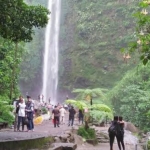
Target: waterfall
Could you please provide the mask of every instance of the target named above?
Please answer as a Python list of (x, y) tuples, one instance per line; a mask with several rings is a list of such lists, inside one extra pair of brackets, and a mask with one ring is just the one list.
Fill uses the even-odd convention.
[(42, 93), (44, 97), (44, 101), (48, 103), (49, 97), (54, 105), (57, 101), (57, 94), (58, 76), (58, 61), (59, 43), (59, 36), (60, 20), (61, 2), (61, 0), (48, 0), (48, 8), (51, 13), (49, 16), (49, 21), (46, 28), (45, 35), (45, 49), (44, 54), (43, 73), (43, 84)]

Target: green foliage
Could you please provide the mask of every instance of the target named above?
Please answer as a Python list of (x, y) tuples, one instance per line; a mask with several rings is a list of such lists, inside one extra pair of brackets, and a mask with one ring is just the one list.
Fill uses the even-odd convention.
[[(15, 48), (15, 44), (8, 40), (6, 40), (2, 38), (0, 38), (0, 44), (1, 42), (0, 49), (0, 56), (1, 54), (0, 63), (0, 95), (3, 94), (9, 95), (11, 81), (12, 77), (12, 73), (13, 67), (15, 63), (14, 60)], [(16, 61), (17, 65), (16, 63), (16, 75), (14, 79), (14, 84), (15, 90), (13, 94), (13, 96), (17, 95), (18, 93), (18, 81), (19, 69), (19, 65), (22, 60), (21, 58), (22, 54), (22, 51), (23, 49), (21, 44), (19, 44), (18, 47), (19, 48), (18, 51), (18, 57)]]
[[(119, 82), (118, 83), (110, 92), (108, 96), (111, 101), (115, 111), (115, 114), (123, 116), (125, 120), (134, 123), (134, 124), (142, 129), (148, 129), (149, 125), (150, 125), (149, 120), (150, 98), (149, 90), (149, 75), (148, 75), (150, 72), (149, 68), (147, 68), (149, 65), (149, 63), (147, 67), (142, 66), (142, 65), (135, 69), (127, 73), (123, 79)], [(128, 115), (130, 114), (135, 114), (133, 115)]]
[(64, 101), (68, 104), (70, 104), (77, 108), (82, 110), (87, 109), (88, 109), (88, 113), (85, 113), (85, 120), (90, 117), (94, 118), (95, 121), (100, 122), (100, 123), (106, 119), (106, 117), (110, 119), (114, 118), (113, 117), (113, 113), (112, 111), (107, 105), (103, 104), (97, 104), (89, 105), (91, 104), (86, 101), (82, 100), (83, 101), (79, 100), (69, 100), (71, 99)]
[(90, 101), (92, 99), (96, 97), (100, 97), (100, 100), (101, 98), (103, 102), (104, 101), (106, 100), (105, 94), (106, 95), (105, 93), (107, 92), (107, 89), (96, 88), (94, 89), (75, 89), (71, 92), (75, 93), (79, 93), (78, 94), (77, 98)]
[[(36, 6), (30, 6), (26, 4), (23, 0), (11, 0), (13, 1), (6, 0), (5, 3), (1, 1), (0, 2), (1, 7), (0, 14), (0, 35), (7, 40), (11, 40), (10, 41), (15, 43), (15, 45), (13, 48), (13, 53), (10, 49), (11, 53), (11, 61), (12, 61), (11, 65), (10, 74), (11, 76), (9, 80), (10, 84), (10, 89), (9, 87), (10, 92), (9, 94), (11, 100), (14, 92), (16, 96), (17, 90), (18, 80), (19, 74), (19, 70), (22, 54), (26, 52), (22, 49), (20, 49), (19, 42), (23, 41), (24, 42), (30, 42), (32, 39), (32, 35), (34, 32), (34, 28), (40, 28), (45, 27), (48, 21), (48, 17), (49, 11), (44, 7), (40, 5)], [(7, 51), (9, 53), (8, 48)], [(7, 90), (8, 92), (8, 89), (4, 89)], [(12, 42), (11, 45), (13, 45)]]
[(148, 15), (149, 5), (146, 1), (141, 1), (139, 4), (139, 9), (134, 15), (134, 16), (136, 20), (136, 33), (134, 37), (129, 44), (128, 49), (129, 52), (133, 52), (137, 51), (140, 52), (140, 58), (144, 65), (146, 65), (148, 62), (150, 58), (150, 47), (149, 49), (150, 43), (150, 29), (149, 31), (150, 27), (149, 25), (150, 21), (150, 16)]
[[(92, 88), (99, 87), (110, 89), (114, 86), (117, 81), (121, 79), (127, 70), (130, 69), (136, 65), (137, 60), (133, 58), (136, 55), (132, 56), (133, 60), (128, 60), (127, 64), (124, 63), (122, 54), (120, 52), (120, 48), (125, 46), (133, 39), (134, 35), (134, 29), (135, 25), (134, 20), (132, 14), (136, 12), (139, 8), (137, 5), (137, 1), (133, 1), (129, 0), (127, 4), (125, 1), (107, 1), (99, 0), (91, 1), (87, 0), (77, 1), (76, 2), (69, 0), (65, 6), (72, 9), (71, 13), (70, 11), (66, 12), (65, 21), (64, 19), (65, 25), (64, 27), (63, 22), (61, 28), (65, 32), (61, 38), (61, 55), (64, 57), (61, 57), (61, 64), (66, 67), (61, 70), (60, 77), (61, 80), (59, 82), (62, 89), (66, 84), (65, 88), (69, 89), (76, 88)], [(60, 64), (60, 69), (62, 66)]]
[(4, 123), (3, 122), (10, 124), (12, 124), (14, 120), (14, 117), (12, 113), (13, 109), (13, 106), (8, 103), (10, 103), (10, 99), (9, 101), (8, 97), (4, 96), (0, 96), (0, 122)]
[(48, 110), (44, 107), (41, 108), (42, 114), (47, 114), (48, 112)]
[(41, 6), (29, 6), (21, 0), (12, 0), (11, 2), (8, 0), (6, 0), (5, 3), (1, 1), (0, 2), (1, 7), (2, 9), (0, 11), (0, 35), (4, 38), (9, 39), (14, 42), (17, 43), (21, 41), (28, 42), (32, 40), (33, 27), (43, 27), (47, 24), (48, 20), (47, 14), (48, 16), (48, 10), (45, 8)]
[(71, 100), (69, 99), (65, 101), (67, 104), (70, 104), (78, 108), (79, 109), (84, 110), (84, 109), (89, 107), (88, 104), (85, 103), (85, 102), (78, 100)]
[(77, 134), (81, 136), (86, 139), (96, 139), (96, 134), (94, 129), (88, 128), (87, 130), (83, 127), (79, 127), (78, 132), (77, 130)]

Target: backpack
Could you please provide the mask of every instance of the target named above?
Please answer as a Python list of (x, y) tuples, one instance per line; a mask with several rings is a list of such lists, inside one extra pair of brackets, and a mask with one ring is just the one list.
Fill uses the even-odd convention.
[(119, 130), (119, 126), (118, 123), (112, 123), (108, 130), (109, 134), (117, 135)]

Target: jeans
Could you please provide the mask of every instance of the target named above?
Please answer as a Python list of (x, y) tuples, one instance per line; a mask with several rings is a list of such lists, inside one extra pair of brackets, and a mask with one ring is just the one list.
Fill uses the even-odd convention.
[(74, 122), (74, 116), (69, 116), (69, 121), (68, 125), (71, 126), (69, 125), (73, 126)]
[(120, 150), (121, 150), (121, 145), (122, 147), (122, 149), (125, 150), (124, 139), (124, 134), (123, 130), (121, 134), (121, 130), (120, 133), (116, 136), (119, 149)]
[(22, 132), (24, 129), (24, 121), (25, 117), (19, 116), (18, 115), (18, 119), (17, 130), (20, 130), (20, 123), (22, 123)]
[(33, 119), (28, 118), (28, 130), (33, 130), (34, 128), (34, 126)]
[(113, 134), (109, 134), (109, 138), (110, 146), (110, 150), (113, 150), (113, 145), (115, 137), (115, 135)]
[(81, 120), (82, 124), (83, 124), (83, 117), (80, 116), (79, 119), (79, 125)]
[(14, 126), (14, 130), (15, 132), (18, 125), (18, 114), (16, 112), (15, 117)]

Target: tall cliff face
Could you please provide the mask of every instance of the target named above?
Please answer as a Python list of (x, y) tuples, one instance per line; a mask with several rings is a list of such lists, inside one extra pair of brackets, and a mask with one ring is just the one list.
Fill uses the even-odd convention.
[[(122, 47), (126, 47), (127, 44), (134, 36), (135, 25), (133, 16), (132, 14), (137, 11), (138, 7), (137, 2), (132, 0), (73, 0), (62, 0), (61, 26), (60, 31), (60, 42), (59, 65), (59, 91), (66, 94), (74, 88), (94, 88), (98, 87), (110, 89), (122, 78), (125, 72), (131, 69), (136, 65), (137, 61), (137, 56), (131, 56), (131, 58), (124, 62), (123, 55), (120, 50)], [(23, 63), (21, 66), (22, 69), (20, 77), (21, 88), (23, 93), (31, 91), (30, 94), (35, 96), (39, 94), (40, 90), (42, 87), (42, 73), (44, 45), (44, 29), (40, 30), (37, 30), (33, 41), (26, 46), (27, 52), (23, 59), (24, 59)], [(44, 6), (47, 6), (47, 1), (39, 0), (25, 0), (30, 4), (40, 4)]]
[(85, 88), (89, 87), (92, 88), (97, 87), (112, 88), (118, 80), (119, 80), (123, 77), (124, 73), (136, 65), (137, 59), (136, 61), (137, 56), (131, 56), (131, 58), (124, 61), (123, 56), (120, 50), (122, 47), (126, 47), (128, 42), (134, 37), (134, 33), (135, 27), (133, 15), (132, 15), (138, 8), (137, 2), (130, 0), (121, 1), (113, 0), (92, 0), (94, 1), (88, 0), (65, 0), (62, 6), (62, 25), (61, 23), (60, 54), (59, 81), (60, 89)]

